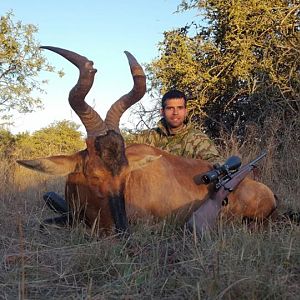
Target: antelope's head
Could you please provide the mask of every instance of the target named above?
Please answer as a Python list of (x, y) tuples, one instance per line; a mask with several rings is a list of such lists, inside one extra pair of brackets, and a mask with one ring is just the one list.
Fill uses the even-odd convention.
[(125, 52), (128, 59), (134, 83), (132, 90), (123, 96), (112, 105), (103, 121), (95, 110), (85, 102), (85, 98), (92, 87), (96, 71), (93, 67), (93, 62), (78, 54), (64, 49), (47, 46), (40, 47), (50, 50), (59, 54), (75, 65), (79, 70), (79, 80), (69, 93), (69, 102), (72, 108), (81, 120), (87, 132), (86, 149), (70, 156), (63, 155), (31, 160), (21, 160), (17, 162), (28, 168), (51, 174), (68, 175), (66, 183), (65, 197), (70, 206), (74, 208), (78, 204), (84, 206), (86, 221), (93, 227), (96, 221), (100, 229), (109, 230), (114, 225), (116, 230), (122, 232), (127, 231), (128, 223), (125, 209), (124, 194), (125, 179), (128, 172), (128, 162), (125, 152), (125, 146), (123, 138), (120, 133), (119, 122), (122, 115), (126, 110), (144, 96), (146, 89), (146, 79), (142, 68), (136, 60), (129, 52)]

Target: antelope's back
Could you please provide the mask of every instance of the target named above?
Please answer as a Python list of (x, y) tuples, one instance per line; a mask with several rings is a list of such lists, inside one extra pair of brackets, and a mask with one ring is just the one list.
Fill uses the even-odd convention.
[(208, 186), (204, 185), (196, 185), (193, 177), (212, 169), (211, 163), (202, 160), (188, 159), (170, 154), (162, 150), (150, 146), (138, 144), (130, 145), (126, 150), (126, 155), (129, 161), (136, 159), (141, 159), (148, 155), (161, 156), (145, 166), (130, 172), (126, 182), (125, 193), (126, 208), (129, 218), (136, 217), (143, 217), (147, 216), (164, 217), (171, 214), (177, 214), (178, 217), (184, 219), (205, 200), (208, 194)]

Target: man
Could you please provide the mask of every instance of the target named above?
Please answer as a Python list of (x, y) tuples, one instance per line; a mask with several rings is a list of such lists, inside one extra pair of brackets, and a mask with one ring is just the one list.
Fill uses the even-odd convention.
[[(221, 160), (219, 154), (212, 140), (204, 133), (196, 129), (191, 125), (186, 124), (187, 110), (187, 100), (185, 95), (183, 92), (176, 90), (171, 90), (162, 97), (161, 112), (162, 118), (159, 122), (157, 127), (149, 130), (146, 130), (134, 136), (133, 141), (135, 143), (147, 144), (156, 147), (174, 154), (189, 158), (202, 159), (214, 162)], [(67, 204), (63, 198), (53, 192), (47, 192), (43, 197), (47, 205), (53, 210), (64, 215), (68, 213), (68, 208)], [(54, 223), (65, 222), (65, 218), (58, 217), (45, 220), (44, 223)]]
[(208, 160), (212, 162), (220, 160), (219, 154), (212, 140), (210, 140), (208, 136), (190, 124), (186, 124), (187, 110), (187, 100), (185, 95), (183, 92), (176, 90), (171, 90), (162, 97), (161, 112), (162, 118), (158, 123), (158, 127), (148, 130), (136, 135), (133, 139), (135, 143), (147, 144), (161, 149), (176, 155), (179, 155), (184, 157)]

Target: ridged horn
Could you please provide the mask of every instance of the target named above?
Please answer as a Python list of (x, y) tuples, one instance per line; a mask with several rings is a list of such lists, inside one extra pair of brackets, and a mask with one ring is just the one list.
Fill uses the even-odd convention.
[(76, 53), (68, 50), (56, 47), (48, 46), (41, 46), (40, 48), (49, 50), (54, 52), (62, 56), (68, 60), (78, 68), (80, 73), (78, 81), (72, 89), (69, 94), (69, 101), (70, 105), (77, 115), (78, 115), (86, 129), (88, 138), (90, 136), (98, 136), (106, 134), (107, 128), (105, 123), (94, 109), (85, 102), (85, 98), (91, 88), (93, 84), (95, 74), (97, 70), (93, 68), (93, 62), (87, 59), (87, 58)]
[(134, 85), (131, 91), (123, 96), (113, 104), (107, 113), (105, 120), (108, 129), (111, 129), (119, 132), (119, 122), (122, 115), (128, 108), (140, 100), (144, 95), (146, 91), (146, 77), (142, 68), (133, 55), (127, 51), (124, 51), (127, 57), (131, 71), (133, 77)]

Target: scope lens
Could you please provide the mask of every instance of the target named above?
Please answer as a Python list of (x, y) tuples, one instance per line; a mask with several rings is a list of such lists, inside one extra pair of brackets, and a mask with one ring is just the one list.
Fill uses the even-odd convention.
[(206, 175), (203, 175), (202, 178), (203, 183), (207, 184), (210, 183), (210, 177)]

